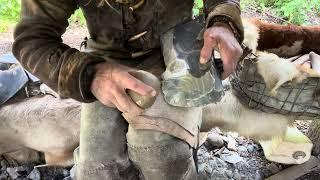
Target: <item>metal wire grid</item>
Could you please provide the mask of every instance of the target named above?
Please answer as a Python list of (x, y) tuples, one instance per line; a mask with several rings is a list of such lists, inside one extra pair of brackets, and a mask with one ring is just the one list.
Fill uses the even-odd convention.
[(272, 113), (279, 113), (284, 115), (293, 116), (297, 118), (307, 118), (314, 119), (320, 117), (320, 108), (319, 103), (320, 97), (315, 96), (316, 92), (320, 90), (320, 78), (309, 78), (298, 84), (285, 83), (278, 90), (277, 97), (270, 96), (265, 83), (262, 78), (257, 71), (256, 64), (257, 60), (257, 56), (250, 52), (238, 65), (237, 69), (231, 79), (233, 90), (242, 103), (248, 106), (249, 108), (259, 110), (263, 112)]

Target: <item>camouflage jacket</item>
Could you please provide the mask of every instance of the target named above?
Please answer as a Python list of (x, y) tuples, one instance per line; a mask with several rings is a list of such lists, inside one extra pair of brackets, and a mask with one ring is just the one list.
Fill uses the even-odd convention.
[[(22, 0), (21, 20), (15, 29), (14, 36), (13, 53), (25, 68), (36, 75), (50, 87), (64, 97), (70, 97), (82, 102), (90, 102), (94, 100), (90, 92), (90, 85), (87, 81), (85, 70), (88, 65), (104, 61), (103, 58), (71, 48), (62, 42), (61, 36), (65, 31), (68, 25), (68, 19), (74, 12), (77, 8), (81, 8), (86, 19), (90, 37), (88, 44), (89, 48), (96, 49), (105, 52), (115, 52), (129, 57), (136, 52), (142, 51), (150, 49), (159, 48), (159, 35), (175, 25), (190, 20), (192, 17), (193, 0), (144, 0), (109, 0), (109, 4), (105, 3), (101, 5), (102, 0)], [(240, 16), (239, 0), (204, 0), (204, 9), (207, 20), (208, 27), (218, 21), (225, 21), (229, 23), (235, 31), (236, 37), (241, 41), (243, 37), (243, 29)], [(131, 37), (145, 31), (142, 38), (132, 41), (128, 41)], [(140, 7), (136, 6), (142, 1), (143, 3)]]

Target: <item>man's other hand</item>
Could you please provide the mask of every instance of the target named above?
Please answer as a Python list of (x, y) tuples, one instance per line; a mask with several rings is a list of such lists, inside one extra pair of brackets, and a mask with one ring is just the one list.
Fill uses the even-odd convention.
[(91, 87), (91, 90), (94, 95), (100, 102), (109, 107), (115, 107), (122, 112), (129, 113), (140, 114), (143, 110), (137, 106), (125, 92), (129, 89), (135, 92), (144, 96), (155, 96), (156, 92), (153, 88), (145, 84), (131, 75), (130, 74), (133, 70), (127, 67), (118, 64), (105, 62), (95, 65), (96, 71)]
[(201, 51), (200, 58), (200, 63), (204, 64), (208, 62), (211, 58), (213, 50), (216, 49), (220, 52), (221, 58), (223, 62), (223, 67), (224, 71), (222, 75), (223, 79), (227, 78), (231, 73), (233, 73), (240, 58), (243, 52), (241, 47), (234, 35), (229, 26), (223, 23), (219, 23), (207, 29), (204, 34), (204, 45)]

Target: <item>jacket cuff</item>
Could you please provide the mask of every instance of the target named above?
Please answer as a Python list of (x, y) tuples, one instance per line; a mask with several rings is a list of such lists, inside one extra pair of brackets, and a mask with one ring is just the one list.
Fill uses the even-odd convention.
[(238, 6), (232, 3), (223, 3), (218, 5), (207, 15), (206, 26), (206, 27), (210, 27), (212, 26), (217, 22), (221, 22), (225, 23), (230, 26), (231, 29), (235, 35), (235, 36), (239, 42), (241, 44), (244, 38), (243, 26), (240, 14), (241, 14), (240, 10)]
[(58, 85), (58, 93), (64, 96), (69, 97), (81, 102), (88, 103), (95, 101), (96, 99), (91, 92), (90, 88), (94, 74), (95, 73), (94, 68), (89, 68), (94, 65), (101, 62), (106, 62), (103, 58), (91, 55), (87, 53), (82, 52), (78, 52), (68, 59), (68, 62), (65, 63), (63, 68), (61, 69), (59, 77), (60, 77)]

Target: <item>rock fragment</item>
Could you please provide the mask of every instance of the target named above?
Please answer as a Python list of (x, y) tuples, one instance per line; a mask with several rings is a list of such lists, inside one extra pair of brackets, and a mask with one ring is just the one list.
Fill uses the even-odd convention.
[(38, 169), (37, 168), (33, 168), (35, 169), (26, 177), (33, 180), (41, 180), (41, 175)]
[(236, 151), (236, 146), (237, 142), (236, 141), (233, 137), (229, 136), (228, 137), (228, 143), (227, 147), (229, 150)]
[(239, 146), (238, 149), (238, 151), (241, 156), (245, 156), (245, 158), (248, 154), (249, 153), (247, 148), (244, 146)]
[(207, 138), (207, 142), (212, 146), (219, 148), (224, 146), (224, 142), (222, 136), (216, 133), (211, 133)]
[(253, 153), (255, 149), (255, 147), (254, 146), (249, 144), (248, 146), (247, 144), (247, 149), (249, 153)]
[(15, 168), (7, 168), (7, 172), (12, 179), (17, 179), (20, 175), (16, 170)]
[(230, 154), (221, 154), (221, 159), (229, 163), (234, 164), (235, 164), (239, 162), (243, 161), (243, 158), (238, 155), (240, 154), (233, 152), (228, 153)]

